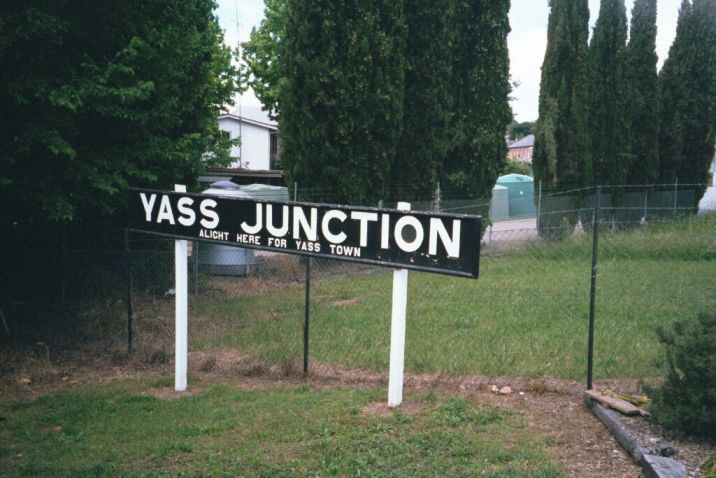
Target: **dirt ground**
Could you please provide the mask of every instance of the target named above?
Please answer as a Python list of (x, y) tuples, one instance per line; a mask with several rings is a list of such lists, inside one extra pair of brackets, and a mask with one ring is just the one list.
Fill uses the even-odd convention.
[[(405, 381), (406, 400), (401, 409), (405, 413), (414, 413), (425, 404), (410, 402), (410, 392), (432, 391), (471, 397), (486, 403), (516, 411), (524, 417), (534, 432), (545, 437), (550, 455), (567, 470), (571, 477), (642, 477), (640, 469), (623, 450), (602, 424), (585, 406), (583, 400), (584, 385), (578, 382), (553, 379), (495, 378), (476, 376), (453, 376), (430, 374), (406, 374)], [(135, 380), (161, 376), (173, 372), (173, 364), (165, 357), (155, 357), (154, 363), (128, 359), (120, 355), (96, 354), (70, 350), (52, 351), (38, 344), (33, 353), (21, 360), (5, 361), (0, 369), (0, 400), (25, 400), (49, 393), (118, 380)], [(387, 386), (387, 374), (369, 372), (326, 364), (314, 363), (308, 377), (303, 377), (300, 364), (269, 366), (252, 360), (238, 350), (216, 350), (208, 352), (192, 352), (189, 357), (190, 373), (197, 379), (186, 393), (196, 393), (216, 383), (228, 383), (234, 386), (248, 388), (307, 385), (318, 389), (347, 387), (351, 388)], [(690, 471), (716, 451), (716, 446), (695, 444), (696, 448), (685, 451), (692, 454)], [(639, 390), (636, 381), (612, 381), (596, 384), (598, 389), (605, 388), (634, 393)], [(152, 394), (163, 399), (173, 399), (182, 395), (169, 388), (152, 390)], [(391, 413), (387, 405), (369, 404), (363, 412), (383, 415)]]

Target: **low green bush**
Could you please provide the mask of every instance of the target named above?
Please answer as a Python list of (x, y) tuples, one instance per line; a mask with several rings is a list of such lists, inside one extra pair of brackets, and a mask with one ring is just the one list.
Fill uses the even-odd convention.
[(663, 328), (658, 329), (660, 342), (665, 346), (667, 365), (665, 381), (662, 386), (651, 391), (653, 398), (651, 412), (655, 419), (668, 429), (705, 437), (716, 438), (716, 313), (698, 315), (696, 319), (675, 322), (670, 330)]

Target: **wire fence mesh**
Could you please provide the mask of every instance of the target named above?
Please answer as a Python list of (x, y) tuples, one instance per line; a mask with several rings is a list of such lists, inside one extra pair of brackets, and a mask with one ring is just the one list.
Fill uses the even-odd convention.
[[(418, 373), (474, 374), (496, 376), (550, 376), (582, 380), (586, 374), (593, 234), (597, 225), (599, 236), (595, 313), (595, 378), (644, 378), (659, 374), (655, 363), (661, 354), (654, 328), (716, 307), (716, 216), (696, 213), (698, 190), (681, 186), (679, 191), (656, 188), (604, 188), (597, 210), (595, 189), (531, 197), (536, 215), (491, 222), (481, 238), (480, 279), (473, 280), (410, 272), (406, 356), (406, 371)], [(387, 268), (341, 261), (235, 248), (194, 242), (189, 255), (190, 348), (210, 366), (212, 357), (231, 351), (236, 373), (299, 373), (303, 372), (306, 280), (310, 271), (308, 355), (310, 373), (328, 375), (341, 371), (386, 372), (389, 358), (392, 270)], [(132, 353), (149, 362), (172, 361), (174, 334), (174, 241), (134, 232), (128, 237), (128, 250), (68, 250), (60, 262), (63, 304), (78, 304), (70, 314), (63, 306), (56, 321), (42, 321), (49, 333), (54, 327), (81, 328), (85, 335), (105, 337), (114, 347), (123, 347), (127, 336), (127, 318), (131, 314)], [(3, 301), (1, 306), (11, 330), (27, 330), (30, 299)], [(437, 201), (433, 198), (412, 209), (471, 212), (490, 205), (470, 198)], [(57, 299), (48, 297), (44, 302), (57, 305)]]

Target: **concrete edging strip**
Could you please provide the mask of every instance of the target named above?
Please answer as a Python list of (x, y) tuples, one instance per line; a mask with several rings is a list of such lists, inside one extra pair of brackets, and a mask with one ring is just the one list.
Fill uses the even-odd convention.
[(640, 465), (645, 474), (649, 478), (688, 478), (688, 473), (684, 464), (671, 458), (653, 455), (639, 445), (636, 439), (629, 433), (629, 429), (623, 424), (615, 412), (605, 407), (589, 397), (585, 397), (586, 404), (612, 434), (624, 449), (633, 457), (634, 461)]

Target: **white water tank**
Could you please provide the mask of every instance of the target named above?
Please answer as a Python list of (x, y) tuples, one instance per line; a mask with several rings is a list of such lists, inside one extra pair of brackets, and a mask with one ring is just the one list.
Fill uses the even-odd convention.
[[(224, 275), (243, 276), (247, 274), (255, 263), (254, 250), (220, 244), (208, 243), (201, 243), (199, 247), (199, 261), (204, 271), (213, 275)], [(211, 184), (202, 194), (206, 195), (227, 197), (234, 198), (251, 198), (251, 196), (240, 189), (240, 186), (230, 181), (219, 181)]]

